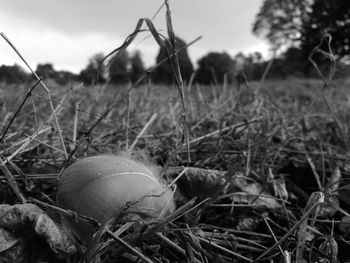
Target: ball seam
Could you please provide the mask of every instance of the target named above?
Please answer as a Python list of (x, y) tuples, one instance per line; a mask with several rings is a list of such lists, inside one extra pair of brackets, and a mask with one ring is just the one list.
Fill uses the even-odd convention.
[(128, 172), (120, 172), (107, 175), (103, 176), (103, 178), (107, 178), (120, 175), (126, 175), (131, 174), (142, 175), (150, 179), (159, 184), (160, 184), (158, 180), (152, 176), (149, 175), (141, 172), (130, 171)]

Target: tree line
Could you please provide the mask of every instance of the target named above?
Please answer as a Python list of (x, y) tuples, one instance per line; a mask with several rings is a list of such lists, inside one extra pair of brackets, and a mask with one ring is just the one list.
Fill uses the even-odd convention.
[(269, 43), (272, 49), (279, 53), (279, 57), (276, 59), (275, 68), (280, 68), (280, 74), (284, 75), (288, 75), (292, 74), (307, 77), (313, 77), (316, 73), (314, 66), (309, 59), (311, 54), (311, 59), (316, 63), (319, 70), (325, 74), (330, 70), (329, 68), (334, 61), (338, 63), (337, 77), (349, 76), (350, 52), (350, 1), (346, 0), (334, 0), (330, 1), (318, 0), (264, 0), (262, 5), (257, 15), (252, 29), (253, 33), (266, 39)]
[[(177, 53), (183, 79), (187, 82), (191, 80), (198, 83), (207, 85), (224, 83), (230, 83), (244, 79), (251, 81), (258, 80), (264, 75), (265, 70), (269, 68), (267, 78), (274, 79), (282, 79), (290, 76), (305, 77), (319, 76), (309, 59), (310, 54), (314, 54), (312, 58), (316, 63), (321, 72), (327, 73), (332, 62), (336, 61), (338, 65), (335, 77), (349, 76), (350, 72), (350, 0), (334, 0), (330, 1), (318, 0), (264, 0), (254, 22), (252, 29), (253, 33), (266, 39), (277, 55), (270, 60), (264, 59), (258, 51), (247, 55), (239, 53), (232, 57), (227, 52), (209, 52), (198, 60), (196, 70), (189, 57), (185, 41), (178, 37), (176, 39), (176, 50), (181, 50)], [(143, 80), (150, 80), (154, 83), (170, 84), (174, 82), (171, 66), (169, 62), (160, 63), (168, 57), (160, 48), (154, 64), (158, 66), (146, 69), (142, 60), (140, 52), (130, 53), (126, 50), (118, 53), (112, 57), (106, 66), (103, 62), (104, 55), (100, 53), (95, 55), (90, 58), (86, 67), (78, 74), (74, 74), (67, 71), (56, 71), (51, 63), (37, 65), (36, 71), (40, 77), (54, 80), (59, 84), (64, 85), (71, 81), (81, 81), (88, 85), (98, 82), (102, 83), (109, 82), (114, 84), (135, 83), (146, 73), (147, 77)], [(0, 69), (0, 81), (12, 83), (22, 83), (30, 77), (19, 65), (9, 66), (2, 65)]]
[[(74, 74), (67, 71), (56, 71), (52, 63), (38, 64), (35, 72), (42, 78), (53, 80), (60, 85), (65, 85), (73, 81), (79, 81), (89, 85), (108, 82), (112, 84), (118, 84), (135, 83), (141, 80), (144, 82), (150, 80), (156, 84), (174, 84), (173, 70), (170, 64), (167, 60), (167, 54), (160, 48), (155, 62), (155, 66), (146, 69), (139, 50), (131, 53), (126, 50), (121, 51), (112, 57), (108, 62), (104, 61), (104, 54), (100, 53), (94, 55), (89, 59), (85, 68), (81, 70), (79, 74)], [(250, 79), (254, 79), (262, 72), (255, 65), (262, 62), (262, 55), (257, 52), (246, 56), (242, 53), (238, 53), (235, 57), (231, 57), (227, 52), (210, 52), (202, 57), (197, 61), (198, 67), (196, 70), (188, 54), (185, 41), (176, 36), (176, 50), (180, 50), (177, 54), (179, 61), (182, 78), (186, 82), (191, 80), (206, 85), (223, 83), (225, 81), (229, 83), (235, 81), (236, 73), (255, 66), (257, 69), (247, 71)], [(9, 66), (4, 65), (0, 67), (0, 81), (4, 81), (8, 83), (23, 83), (31, 78), (19, 65)]]

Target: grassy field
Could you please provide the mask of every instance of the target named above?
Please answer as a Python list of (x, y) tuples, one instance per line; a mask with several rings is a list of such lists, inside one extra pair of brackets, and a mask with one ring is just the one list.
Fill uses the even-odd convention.
[[(151, 262), (263, 262), (270, 258), (274, 262), (287, 262), (290, 254), (293, 261), (298, 257), (313, 262), (317, 259), (333, 262), (349, 260), (348, 230), (350, 197), (348, 193), (350, 169), (349, 145), (350, 109), (350, 80), (335, 80), (326, 86), (322, 80), (291, 79), (250, 83), (246, 86), (224, 85), (212, 86), (184, 85), (185, 112), (176, 86), (142, 86), (135, 88), (108, 85), (88, 87), (76, 84), (63, 88), (48, 82), (54, 113), (47, 92), (39, 85), (28, 95), (29, 86), (14, 86), (2, 84), (0, 89), (2, 145), (1, 152), (2, 170), (1, 203), (13, 205), (20, 200), (37, 204), (56, 220), (54, 212), (57, 177), (66, 165), (84, 156), (129, 151), (135, 158), (149, 161), (161, 167), (163, 177), (170, 183), (186, 168), (185, 173), (177, 181), (176, 203), (178, 209), (163, 222), (153, 222), (129, 229), (121, 237)], [(61, 260), (49, 248), (43, 258), (49, 258), (53, 262), (78, 262), (85, 257), (90, 259), (98, 255), (114, 252), (125, 257), (122, 262), (137, 262), (137, 252), (127, 247), (113, 244), (103, 238), (90, 246), (89, 253), (80, 252)]]

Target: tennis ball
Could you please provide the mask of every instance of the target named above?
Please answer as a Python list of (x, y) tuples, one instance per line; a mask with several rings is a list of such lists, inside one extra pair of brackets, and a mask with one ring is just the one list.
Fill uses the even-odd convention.
[[(160, 181), (158, 177), (153, 171), (152, 167), (146, 166), (127, 157), (118, 156), (100, 155), (81, 159), (70, 166), (63, 172), (58, 184), (57, 193), (57, 205), (61, 208), (74, 211), (80, 214), (93, 218), (103, 224), (112, 218), (124, 217), (124, 219), (143, 219), (143, 220), (159, 218), (175, 210), (175, 206), (171, 189), (166, 190), (165, 186)], [(83, 242), (88, 242), (91, 238), (95, 230), (91, 224), (86, 222), (73, 220), (72, 218), (65, 218), (71, 229)]]

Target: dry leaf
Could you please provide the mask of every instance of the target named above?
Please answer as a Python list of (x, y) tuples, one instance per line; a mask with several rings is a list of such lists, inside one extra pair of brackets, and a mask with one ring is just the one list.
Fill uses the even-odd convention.
[[(199, 168), (187, 167), (186, 173), (178, 181), (178, 187), (182, 195), (189, 199), (197, 196), (200, 199), (238, 192), (241, 194), (232, 195), (232, 199), (238, 203), (242, 203), (254, 205), (256, 207), (263, 207), (271, 209), (276, 209), (281, 207), (281, 205), (267, 190), (264, 186), (260, 184), (247, 179), (243, 174), (238, 172), (229, 178), (227, 172), (215, 170), (208, 170)], [(170, 167), (166, 173), (169, 178), (174, 178), (185, 169), (182, 167)]]
[(17, 237), (12, 233), (2, 228), (0, 228), (0, 262), (26, 262), (25, 257), (25, 253), (23, 245), (22, 239)]
[[(200, 169), (202, 168), (187, 167), (185, 174), (179, 179), (177, 184), (180, 191), (182, 195), (189, 199), (196, 197), (201, 200), (208, 197), (212, 197), (219, 192), (224, 193), (225, 191), (225, 186), (229, 184), (226, 179), (225, 172), (214, 170)], [(174, 178), (184, 170), (184, 167), (171, 167), (166, 171), (167, 177)]]
[(64, 232), (62, 232), (49, 216), (40, 208), (33, 204), (19, 204), (11, 206), (11, 205), (4, 204), (0, 206), (0, 226), (6, 229), (20, 232), (24, 229), (32, 229), (39, 236), (46, 240), (47, 243), (54, 252), (61, 256), (65, 256), (70, 255), (76, 252), (76, 248), (72, 242)]
[(241, 174), (242, 175), (236, 175), (233, 180), (232, 185), (240, 189), (244, 192), (247, 193), (247, 200), (248, 204), (253, 204), (251, 205), (265, 207), (271, 209), (276, 209), (281, 207), (281, 204), (266, 190), (264, 186), (258, 183), (249, 180)]

